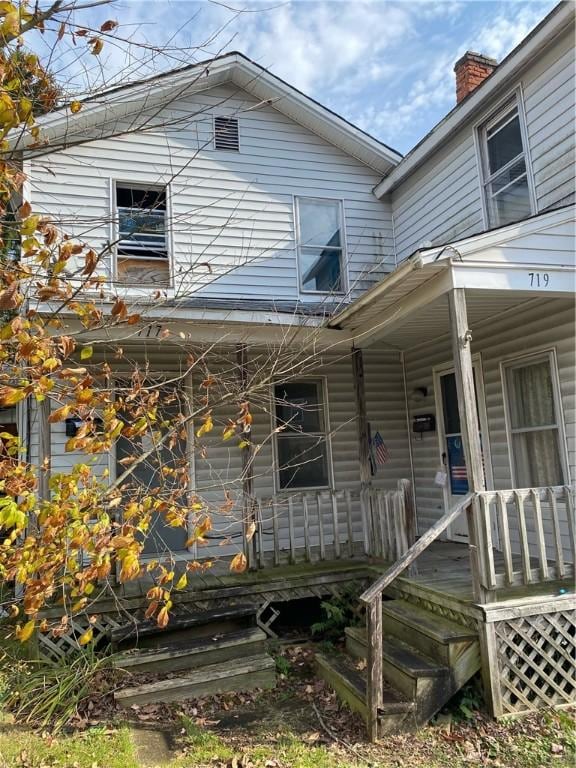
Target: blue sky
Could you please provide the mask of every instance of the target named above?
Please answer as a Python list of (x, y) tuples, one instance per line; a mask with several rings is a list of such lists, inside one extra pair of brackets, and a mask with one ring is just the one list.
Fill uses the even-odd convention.
[[(501, 60), (554, 6), (555, 2), (510, 0), (487, 2), (483, 0), (389, 2), (385, 0), (261, 0), (223, 0), (219, 2), (183, 0), (123, 0), (107, 8), (91, 10), (76, 17), (76, 22), (96, 25), (107, 18), (118, 18), (120, 35), (147, 48), (107, 45), (98, 62), (86, 56), (72, 87), (82, 89), (82, 81), (97, 82), (138, 77), (236, 48), (332, 109), (405, 154), (437, 122), (453, 107), (455, 100), (453, 64), (467, 48)], [(54, 57), (56, 70), (69, 57), (70, 52)]]

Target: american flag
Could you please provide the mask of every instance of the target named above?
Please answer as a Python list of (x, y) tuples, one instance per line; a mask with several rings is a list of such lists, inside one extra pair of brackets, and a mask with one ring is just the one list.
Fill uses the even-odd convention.
[(376, 463), (379, 467), (385, 464), (390, 460), (390, 453), (380, 433), (376, 432), (373, 438), (372, 442)]

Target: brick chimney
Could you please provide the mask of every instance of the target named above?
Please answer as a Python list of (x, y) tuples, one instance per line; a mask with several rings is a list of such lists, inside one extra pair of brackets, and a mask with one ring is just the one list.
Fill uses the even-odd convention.
[(497, 61), (478, 53), (468, 51), (457, 61), (454, 67), (454, 71), (456, 75), (456, 93), (457, 103), (459, 103), (489, 76), (497, 66)]

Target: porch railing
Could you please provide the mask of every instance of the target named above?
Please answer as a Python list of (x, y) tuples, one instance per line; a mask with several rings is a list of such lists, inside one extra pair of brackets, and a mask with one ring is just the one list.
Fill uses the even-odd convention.
[(335, 490), (290, 494), (255, 500), (253, 511), (255, 530), (247, 551), (250, 568), (256, 568), (366, 556), (392, 561), (403, 555), (412, 542), (415, 534), (415, 520), (409, 481), (400, 481), (395, 489)]
[[(528, 585), (566, 579), (575, 577), (576, 545), (574, 513), (574, 490), (566, 486), (556, 486), (496, 491), (485, 491), (478, 494), (478, 511), (482, 541), (481, 552), (481, 584), (489, 590), (510, 586)], [(494, 553), (494, 538), (497, 534), (502, 557), (496, 559)]]
[(383, 705), (383, 686), (382, 682), (383, 664), (383, 627), (382, 596), (384, 591), (401, 573), (412, 565), (419, 555), (423, 553), (460, 515), (463, 511), (469, 509), (474, 499), (474, 494), (468, 494), (463, 498), (404, 552), (400, 558), (359, 597), (366, 609), (367, 659), (367, 675), (366, 700), (368, 715), (368, 728), (370, 739), (375, 740), (378, 735), (378, 723), (379, 713)]

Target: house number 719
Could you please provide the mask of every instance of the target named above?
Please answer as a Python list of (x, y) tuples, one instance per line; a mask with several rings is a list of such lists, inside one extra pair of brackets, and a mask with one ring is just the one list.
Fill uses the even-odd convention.
[(549, 273), (530, 272), (528, 273), (530, 280), (530, 287), (548, 287), (549, 283)]

